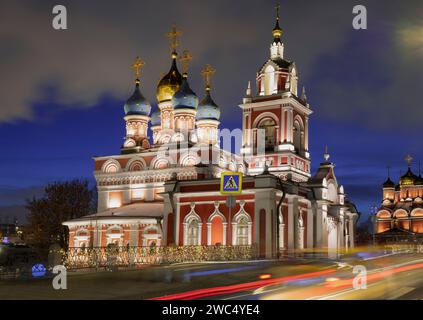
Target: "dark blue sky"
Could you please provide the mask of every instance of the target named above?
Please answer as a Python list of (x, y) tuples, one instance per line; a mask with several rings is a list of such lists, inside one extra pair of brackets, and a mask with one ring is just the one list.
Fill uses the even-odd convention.
[[(0, 30), (0, 41), (6, 45), (0, 51), (1, 82), (0, 97), (4, 102), (0, 107), (0, 216), (22, 216), (22, 205), (28, 197), (41, 195), (43, 186), (49, 182), (74, 178), (87, 178), (92, 180), (93, 156), (117, 154), (124, 136), (123, 103), (133, 90), (129, 66), (134, 56), (141, 55), (147, 63), (142, 81), (142, 92), (155, 104), (155, 86), (160, 75), (169, 68), (168, 48), (163, 33), (169, 29), (171, 20), (177, 22), (185, 33), (181, 40), (194, 54), (191, 85), (200, 96), (203, 89), (198, 72), (206, 62), (218, 69), (213, 82), (213, 95), (223, 111), (222, 128), (240, 128), (241, 111), (236, 105), (241, 102), (248, 80), (254, 80), (255, 73), (267, 58), (274, 18), (273, 1), (254, 2), (238, 1), (229, 4), (223, 1), (211, 2), (192, 1), (168, 2), (164, 5), (151, 2), (124, 1), (118, 5), (105, 4), (100, 14), (93, 3), (85, 4), (80, 1), (68, 1), (70, 29), (61, 34), (51, 30), (51, 3), (36, 1), (31, 5), (5, 1), (10, 16), (26, 15), (27, 19), (22, 23), (0, 14), (9, 28)], [(423, 70), (423, 7), (418, 1), (393, 2), (379, 1), (363, 1), (369, 12), (368, 31), (354, 31), (351, 26), (353, 1), (290, 1), (283, 1), (281, 23), (286, 56), (297, 63), (301, 85), (305, 85), (313, 113), (310, 122), (310, 142), (313, 170), (318, 167), (326, 143), (336, 167), (336, 173), (347, 193), (363, 213), (368, 213), (370, 205), (378, 205), (381, 200), (381, 184), (386, 178), (386, 166), (392, 166), (391, 174), (397, 181), (400, 170), (406, 171), (405, 155), (410, 154), (415, 158), (413, 170), (418, 171), (418, 160), (423, 158), (421, 126), (423, 115), (420, 97)], [(149, 14), (158, 12), (154, 20)], [(33, 29), (31, 37), (25, 30)], [(189, 6), (190, 11), (180, 9)]]

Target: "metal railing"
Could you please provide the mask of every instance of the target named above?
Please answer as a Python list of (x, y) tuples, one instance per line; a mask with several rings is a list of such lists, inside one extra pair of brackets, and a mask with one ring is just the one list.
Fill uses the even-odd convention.
[(146, 264), (155, 265), (188, 262), (227, 261), (237, 261), (252, 260), (257, 257), (257, 251), (255, 246), (181, 246), (159, 247), (121, 247), (111, 246), (113, 247), (71, 248), (64, 252), (63, 261), (68, 269), (115, 267), (128, 267)]

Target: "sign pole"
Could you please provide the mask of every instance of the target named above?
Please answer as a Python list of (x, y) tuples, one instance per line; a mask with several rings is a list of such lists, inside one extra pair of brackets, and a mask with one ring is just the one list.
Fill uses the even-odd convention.
[(227, 195), (226, 201), (226, 205), (228, 208), (228, 216), (227, 227), (228, 229), (226, 234), (227, 236), (226, 242), (226, 246), (229, 246), (229, 242), (233, 245), (231, 237), (232, 236), (231, 225), (232, 227), (231, 221), (232, 209), (236, 204), (236, 199), (234, 195), (242, 194), (242, 173), (238, 172), (221, 172), (220, 189), (220, 193), (223, 195)]
[[(227, 247), (230, 242), (233, 246), (231, 239), (231, 212), (232, 206), (233, 205), (229, 206), (229, 211), (228, 228), (228, 232)], [(234, 197), (232, 196), (228, 196), (232, 198)], [(231, 203), (232, 205), (232, 201), (230, 201)]]

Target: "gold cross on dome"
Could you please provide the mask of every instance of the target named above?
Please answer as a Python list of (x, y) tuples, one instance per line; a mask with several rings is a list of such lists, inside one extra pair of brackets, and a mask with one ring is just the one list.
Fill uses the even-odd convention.
[(135, 61), (131, 66), (135, 71), (136, 79), (140, 79), (141, 69), (145, 64), (145, 62), (138, 56), (137, 56)]
[(184, 49), (183, 54), (179, 59), (182, 64), (183, 69), (183, 73), (187, 75), (189, 63), (192, 59), (193, 58), (189, 51)]
[(172, 51), (175, 52), (179, 44), (178, 39), (182, 34), (182, 32), (181, 31), (177, 29), (176, 24), (173, 24), (170, 32), (166, 33), (166, 36), (170, 39), (170, 43)]
[(411, 161), (412, 163), (413, 157), (411, 155), (407, 155), (404, 160), (408, 163), (408, 167), (412, 166), (411, 165)]
[(207, 64), (203, 70), (201, 72), (201, 76), (202, 74), (206, 87), (206, 88), (210, 88), (211, 78), (215, 73), (216, 71), (211, 65)]

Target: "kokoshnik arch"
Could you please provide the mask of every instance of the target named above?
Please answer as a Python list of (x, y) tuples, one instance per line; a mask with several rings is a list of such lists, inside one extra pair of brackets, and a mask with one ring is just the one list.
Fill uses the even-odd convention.
[[(282, 251), (321, 248), (335, 250), (353, 247), (356, 222), (359, 215), (354, 205), (346, 197), (343, 186), (339, 184), (327, 151), (315, 175), (311, 176), (311, 165), (309, 149), (309, 117), (312, 112), (303, 88), (299, 95), (297, 66), (284, 57), (284, 44), (277, 14), (270, 50), (270, 57), (257, 72), (255, 93), (249, 84), (241, 105), (243, 126), (241, 156), (221, 149), (219, 142), (220, 108), (212, 98), (210, 80), (215, 70), (208, 65), (202, 72), (205, 82), (205, 92), (201, 102), (190, 86), (188, 72), (189, 53), (185, 51), (179, 60), (183, 63), (183, 75), (178, 71), (178, 38), (181, 34), (174, 26), (168, 35), (171, 40), (171, 66), (169, 71), (159, 82), (157, 88), (158, 109), (153, 110), (140, 91), (140, 72), (143, 62), (138, 59), (133, 66), (136, 70), (135, 91), (125, 104), (126, 137), (119, 155), (95, 157), (95, 174), (98, 191), (98, 213), (63, 223), (69, 227), (70, 247), (104, 247), (110, 244), (121, 246), (166, 246), (170, 245), (189, 246), (257, 246), (261, 257), (275, 257)], [(219, 174), (228, 171), (242, 172), (242, 193), (235, 196), (236, 203), (231, 216), (225, 204), (226, 197), (219, 193)], [(149, 125), (153, 134), (151, 141), (147, 135)]]

